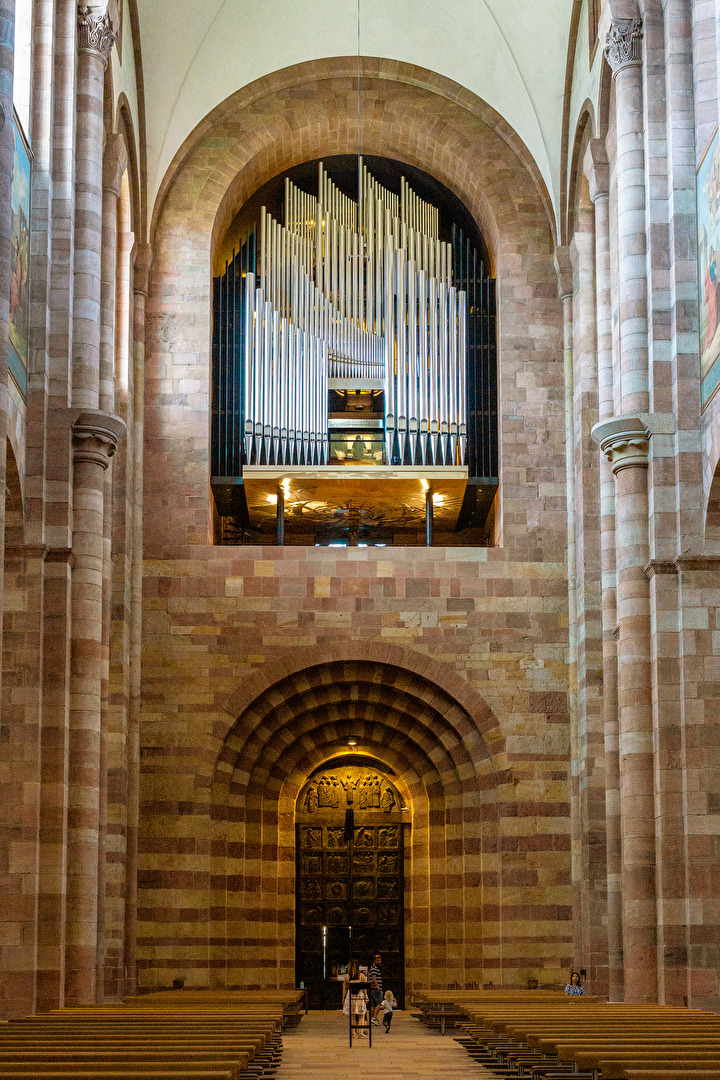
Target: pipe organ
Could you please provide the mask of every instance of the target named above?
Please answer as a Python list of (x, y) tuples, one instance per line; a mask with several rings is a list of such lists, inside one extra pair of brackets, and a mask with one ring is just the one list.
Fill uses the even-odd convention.
[[(417, 194), (403, 176), (399, 194), (378, 183), (360, 157), (356, 200), (338, 188), (322, 162), (318, 164), (317, 195), (308, 194), (286, 176), (281, 221), (263, 206), (257, 224), (215, 283), (213, 357), (213, 478), (240, 477), (249, 466), (315, 467), (343, 464), (434, 467), (465, 466), (473, 456), (478, 415), (472, 355), (477, 319), (477, 260), (464, 237), (453, 226), (452, 243), (441, 238), (439, 210)], [(335, 412), (343, 394), (365, 394), (361, 417)], [(480, 411), (495, 410), (492, 389)], [(339, 427), (346, 433), (342, 449), (334, 434)], [(480, 278), (490, 280), (481, 266)]]

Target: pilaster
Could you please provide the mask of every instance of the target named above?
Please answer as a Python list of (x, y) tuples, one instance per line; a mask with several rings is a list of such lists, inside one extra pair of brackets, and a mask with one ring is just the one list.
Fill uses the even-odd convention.
[(604, 421), (594, 426), (593, 437), (610, 463), (616, 482), (616, 542), (618, 637), (618, 682), (620, 803), (622, 870), (623, 948), (625, 972), (625, 1000), (635, 1002), (656, 1001), (657, 985), (655, 873), (654, 777), (650, 648), (650, 602), (648, 582), (644, 569), (648, 561), (648, 513), (647, 474), (651, 434), (638, 416), (621, 416)]

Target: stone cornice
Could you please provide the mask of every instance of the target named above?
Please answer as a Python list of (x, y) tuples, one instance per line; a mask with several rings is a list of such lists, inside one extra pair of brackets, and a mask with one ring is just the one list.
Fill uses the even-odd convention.
[(674, 562), (679, 572), (690, 571), (720, 572), (720, 555), (700, 555), (682, 555), (677, 557)]
[(645, 576), (649, 579), (659, 575), (676, 575), (678, 571), (676, 563), (676, 560), (670, 560), (652, 559), (645, 565), (644, 570)]
[(592, 428), (592, 437), (610, 462), (614, 474), (628, 467), (647, 468), (649, 461), (649, 447), (650, 433), (641, 419), (636, 416), (615, 417), (597, 424)]
[(676, 575), (683, 572), (699, 571), (704, 572), (720, 572), (720, 555), (702, 554), (684, 554), (671, 559), (661, 560), (650, 560), (643, 569), (648, 579), (658, 575)]
[(74, 554), (71, 548), (49, 548), (45, 551), (44, 561), (48, 563), (62, 563), (70, 565), (72, 567), (74, 563)]
[(115, 35), (108, 12), (96, 7), (80, 4), (78, 8), (77, 24), (78, 28), (78, 48), (81, 53), (91, 53), (99, 56), (105, 66), (107, 64), (115, 39)]
[(88, 411), (80, 414), (72, 424), (73, 456), (74, 462), (89, 462), (99, 465), (106, 470), (115, 452), (120, 438), (125, 430), (126, 426), (123, 420), (115, 415), (98, 411)]
[(42, 544), (30, 544), (22, 543), (20, 544), (6, 544), (4, 550), (6, 556), (15, 557), (36, 558), (45, 559), (47, 551), (47, 547)]
[(619, 73), (629, 67), (640, 66), (642, 62), (642, 44), (643, 30), (642, 19), (632, 18), (619, 18), (614, 20), (606, 36), (604, 48), (604, 55), (613, 72), (613, 79), (616, 79)]

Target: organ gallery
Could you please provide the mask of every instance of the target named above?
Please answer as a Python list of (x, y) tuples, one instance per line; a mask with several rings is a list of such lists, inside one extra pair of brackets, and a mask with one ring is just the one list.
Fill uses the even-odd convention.
[[(325, 521), (352, 478), (360, 481), (346, 513), (362, 515), (365, 538), (394, 543), (394, 525), (408, 534), (413, 520), (394, 520), (387, 499), (422, 502), (431, 482), (438, 499), (438, 525), (458, 529), (474, 526), (474, 543), (485, 523), (496, 485), (497, 411), (495, 397), (494, 285), (476, 249), (455, 222), (444, 221), (445, 240), (440, 235), (440, 210), (419, 196), (400, 171), (398, 194), (381, 184), (360, 157), (341, 168), (357, 185), (354, 199), (332, 181), (332, 168), (318, 162), (314, 196), (285, 176), (280, 221), (264, 206), (215, 283), (214, 368), (214, 488), (218, 510), (237, 526), (262, 527), (264, 515), (256, 510), (257, 488), (279, 481), (286, 513), (292, 489), (302, 502), (303, 531), (314, 527), (318, 541), (332, 534)], [(358, 543), (359, 530), (347, 527), (348, 542)], [(303, 487), (316, 497), (302, 499)]]

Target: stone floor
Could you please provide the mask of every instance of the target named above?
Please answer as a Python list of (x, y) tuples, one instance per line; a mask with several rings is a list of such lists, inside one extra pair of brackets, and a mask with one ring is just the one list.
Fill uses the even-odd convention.
[(368, 1044), (368, 1039), (355, 1039), (349, 1048), (347, 1021), (339, 1012), (317, 1012), (305, 1016), (297, 1028), (283, 1036), (283, 1061), (275, 1076), (280, 1080), (355, 1080), (369, 1069), (375, 1074), (391, 1080), (468, 1080), (473, 1076), (477, 1080), (494, 1075), (475, 1063), (449, 1033), (444, 1036), (430, 1030), (406, 1012), (399, 1012), (394, 1015), (390, 1032), (387, 1036), (382, 1027), (373, 1029), (372, 1048)]

